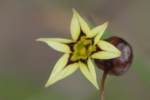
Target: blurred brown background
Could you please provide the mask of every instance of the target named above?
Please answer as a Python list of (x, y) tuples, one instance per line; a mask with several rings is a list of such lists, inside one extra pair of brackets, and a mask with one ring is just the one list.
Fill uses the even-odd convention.
[[(99, 94), (97, 90), (87, 81), (84, 78), (79, 72), (52, 86), (46, 89), (45, 90), (44, 85), (47, 80), (52, 68), (57, 60), (61, 55), (61, 54), (49, 48), (48, 46), (41, 43), (38, 43), (34, 40), (40, 37), (61, 37), (70, 38), (70, 32), (69, 28), (70, 22), (72, 15), (72, 8), (75, 8), (92, 23), (96, 25), (101, 24), (106, 20), (110, 22), (109, 26), (110, 27), (106, 30), (112, 32), (112, 35), (117, 35), (125, 39), (130, 42), (133, 47), (134, 51), (134, 63), (131, 69), (126, 74), (121, 77), (109, 77), (106, 86), (106, 100), (150, 100), (150, 65), (149, 58), (150, 54), (149, 52), (150, 50), (150, 33), (149, 29), (150, 17), (150, 1), (148, 0), (0, 0), (0, 100), (99, 100)], [(99, 80), (101, 77), (101, 71), (97, 69)]]

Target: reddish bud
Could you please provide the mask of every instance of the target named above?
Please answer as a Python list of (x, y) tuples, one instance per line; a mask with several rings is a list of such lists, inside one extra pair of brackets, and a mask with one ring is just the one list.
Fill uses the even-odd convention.
[(120, 57), (108, 60), (97, 60), (96, 58), (95, 62), (98, 68), (102, 69), (102, 70), (106, 71), (110, 74), (117, 75), (121, 75), (127, 71), (129, 69), (132, 62), (133, 57), (133, 53), (132, 48), (129, 43), (126, 42), (126, 41), (119, 37), (114, 36), (112, 37), (111, 37), (105, 40), (112, 44), (122, 52), (120, 53), (122, 53)]

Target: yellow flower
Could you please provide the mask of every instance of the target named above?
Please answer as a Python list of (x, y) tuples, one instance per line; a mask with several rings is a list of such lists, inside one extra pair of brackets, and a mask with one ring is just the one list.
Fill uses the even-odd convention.
[(74, 8), (73, 10), (73, 17), (72, 17), (70, 29), (71, 31), (72, 40), (59, 38), (40, 38), (36, 40), (39, 41), (40, 41), (48, 44), (49, 46), (58, 51), (64, 53), (64, 55), (59, 59), (54, 68), (45, 86), (47, 87), (57, 82), (58, 81), (63, 79), (75, 72), (77, 69), (81, 69), (80, 70), (87, 79), (98, 89), (99, 89), (99, 87), (97, 81), (95, 67), (93, 60), (94, 59), (112, 59), (120, 56), (121, 54), (121, 52), (115, 47), (111, 44), (106, 41), (102, 40), (101, 39), (102, 36), (104, 32), (108, 25), (108, 21), (103, 24), (91, 29), (87, 23), (85, 21)]

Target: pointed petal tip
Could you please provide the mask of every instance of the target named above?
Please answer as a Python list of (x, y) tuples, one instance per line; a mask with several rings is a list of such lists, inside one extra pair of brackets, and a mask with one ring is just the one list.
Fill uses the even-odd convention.
[(72, 12), (75, 13), (76, 11), (76, 9), (74, 8), (72, 8)]
[(41, 42), (42, 40), (43, 39), (39, 38), (34, 41), (38, 42)]
[(46, 88), (48, 88), (51, 84), (47, 82), (44, 86)]
[(109, 21), (105, 21), (102, 25), (103, 25), (107, 27), (109, 23)]
[(118, 56), (119, 58), (122, 54), (120, 50), (118, 50)]
[(46, 41), (45, 38), (39, 38), (34, 41), (41, 42), (45, 42)]
[(47, 88), (56, 83), (58, 81), (56, 81), (52, 79), (51, 79), (49, 80), (48, 80), (44, 86), (46, 88)]
[(96, 82), (97, 83), (93, 83), (94, 87), (98, 90), (100, 89), (98, 83)]
[(72, 12), (77, 14), (79, 12), (74, 8), (72, 8)]
[(103, 25), (107, 28), (109, 23), (107, 20), (106, 23), (105, 21)]
[(107, 21), (103, 23), (102, 26), (105, 26), (103, 27), (107, 28), (109, 24), (109, 21)]
[(50, 86), (46, 84), (45, 83), (44, 87), (47, 88)]
[(109, 21), (106, 21), (104, 24), (108, 25), (109, 23)]
[(94, 87), (97, 89), (98, 91), (100, 89), (98, 85)]

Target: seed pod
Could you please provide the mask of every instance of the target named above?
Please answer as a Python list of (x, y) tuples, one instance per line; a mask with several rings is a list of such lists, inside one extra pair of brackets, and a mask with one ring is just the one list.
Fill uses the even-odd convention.
[(132, 48), (129, 43), (126, 42), (126, 41), (119, 37), (114, 36), (112, 37), (111, 37), (105, 40), (112, 44), (121, 51), (121, 55), (120, 57), (108, 60), (97, 60), (96, 58), (95, 62), (98, 68), (102, 69), (102, 70), (106, 71), (110, 74), (118, 76), (118, 75), (122, 75), (123, 74), (129, 69), (132, 62), (133, 57), (133, 53)]

